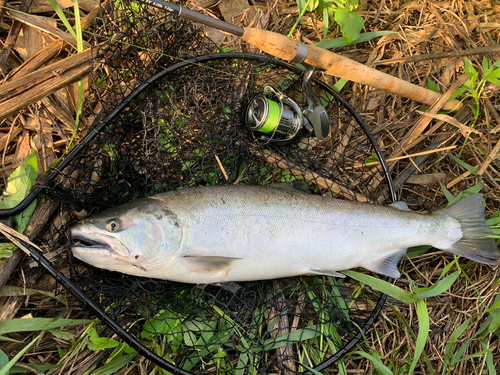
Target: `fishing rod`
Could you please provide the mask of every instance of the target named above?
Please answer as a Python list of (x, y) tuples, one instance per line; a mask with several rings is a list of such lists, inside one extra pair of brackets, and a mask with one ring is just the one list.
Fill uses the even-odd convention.
[[(301, 43), (278, 33), (260, 29), (247, 27), (243, 28), (199, 13), (183, 7), (160, 0), (144, 0), (149, 4), (182, 17), (217, 29), (239, 37), (251, 45), (275, 57), (295, 63), (306, 63), (322, 70), (327, 74), (369, 86), (425, 104), (433, 105), (440, 99), (441, 94), (384, 73), (322, 48)], [(460, 105), (459, 100), (452, 100), (444, 105), (443, 109), (452, 110)]]

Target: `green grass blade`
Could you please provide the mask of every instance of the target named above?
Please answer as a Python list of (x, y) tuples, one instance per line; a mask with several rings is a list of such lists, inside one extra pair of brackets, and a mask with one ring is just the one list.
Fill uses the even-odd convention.
[(70, 24), (63, 11), (59, 4), (58, 4), (56, 0), (49, 0), (49, 2), (52, 7), (69, 32), (70, 32), (75, 39), (78, 40), (77, 36), (75, 32)]
[(419, 325), (419, 330), (417, 338), (414, 356), (409, 372), (410, 375), (414, 372), (416, 366), (424, 350), (425, 345), (429, 334), (430, 328), (430, 322), (426, 304), (423, 300), (417, 301), (417, 313)]
[(83, 45), (83, 40), (81, 22), (78, 0), (74, 0), (74, 4), (75, 24), (75, 37), (77, 41), (77, 48), (78, 52), (82, 52), (84, 48)]
[(355, 354), (357, 354), (371, 361), (380, 375), (393, 375), (393, 373), (388, 367), (384, 365), (379, 356), (375, 356), (365, 352), (359, 351), (355, 352)]
[(314, 375), (323, 375), (322, 373), (317, 371), (310, 367), (304, 364), (300, 364), (308, 370)]
[[(488, 351), (486, 355), (486, 364), (488, 371), (488, 375), (496, 375), (497, 371), (493, 360), (493, 355), (491, 351)], [(488, 343), (489, 340), (487, 338), (481, 341), (481, 343), (483, 349), (487, 349)]]
[(337, 48), (358, 43), (366, 42), (379, 37), (390, 34), (398, 34), (394, 31), (379, 31), (375, 32), (369, 32), (360, 34), (359, 38), (350, 43), (347, 43), (343, 36), (332, 40), (318, 42), (317, 46), (326, 49), (330, 49)]
[[(75, 128), (69, 143), (68, 149), (71, 149), (77, 133), (78, 132), (79, 122), (83, 107), (84, 87), (84, 81), (80, 80), (78, 83), (78, 95), (76, 111)], [(75, 26), (75, 37), (77, 41), (77, 48), (78, 52), (82, 52), (84, 48), (83, 45), (83, 40), (80, 15), (78, 1), (74, 0)]]
[(337, 92), (340, 92), (343, 88), (349, 81), (347, 79), (341, 78), (331, 87)]
[(405, 303), (410, 304), (419, 301), (420, 299), (419, 297), (398, 287), (383, 280), (376, 278), (375, 277), (350, 270), (342, 271), (342, 273), (354, 279), (362, 282), (368, 285), (374, 289), (378, 290), (384, 293)]
[(0, 369), (5, 367), (9, 362), (9, 360), (7, 355), (1, 348), (0, 351)]
[(460, 271), (457, 271), (450, 275), (449, 275), (442, 279), (430, 288), (427, 288), (427, 291), (419, 295), (422, 300), (423, 299), (433, 297), (441, 294), (445, 292), (453, 285), (460, 275)]
[(137, 352), (134, 351), (133, 353), (127, 354), (106, 364), (93, 372), (92, 371), (92, 375), (111, 375), (115, 373), (130, 362), (137, 356)]
[(425, 253), (432, 248), (432, 246), (424, 245), (422, 246), (418, 246), (409, 248), (406, 254), (410, 259), (416, 257)]
[(456, 156), (450, 153), (449, 155), (451, 159), (452, 159), (458, 164), (476, 176), (479, 171), (478, 169), (466, 163), (460, 159)]
[(8, 375), (10, 370), (19, 360), (29, 349), (39, 338), (41, 336), (39, 335), (35, 338), (24, 348), (14, 357), (2, 368), (0, 370), (0, 375)]
[(86, 324), (95, 322), (95, 320), (81, 319), (64, 319), (42, 318), (31, 318), (27, 319), (13, 319), (4, 321), (0, 321), (0, 334), (3, 334), (15, 332), (23, 332), (38, 331), (70, 326)]

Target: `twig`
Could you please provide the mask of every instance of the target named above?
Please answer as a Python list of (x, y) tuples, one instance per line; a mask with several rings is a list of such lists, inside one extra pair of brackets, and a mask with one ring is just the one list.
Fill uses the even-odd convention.
[[(413, 146), (414, 141), (420, 136), (428, 125), (433, 119), (429, 116), (422, 116), (404, 138), (401, 143), (401, 148), (394, 151), (389, 158), (390, 159), (400, 156), (409, 148)], [(436, 104), (432, 106), (428, 113), (431, 114), (437, 114), (438, 111), (442, 109), (444, 105), (452, 94), (470, 77), (466, 74), (464, 74), (452, 84), (445, 94), (443, 94)]]
[[(408, 181), (408, 180), (427, 160), (432, 154), (431, 153), (427, 153), (420, 156), (416, 157), (413, 164), (409, 164), (406, 168), (394, 181), (394, 189), (397, 190)], [(447, 137), (442, 135), (437, 138), (435, 142), (425, 149), (425, 151), (430, 151), (434, 150), (443, 144)], [(389, 191), (387, 188), (382, 195), (378, 198), (378, 203), (382, 203), (386, 200), (389, 195)]]
[(402, 62), (407, 63), (411, 63), (419, 61), (438, 60), (448, 58), (455, 58), (468, 56), (473, 55), (480, 55), (492, 53), (496, 52), (500, 52), (500, 45), (494, 45), (492, 46), (484, 47), (468, 49), (468, 50), (448, 52), (447, 53), (429, 54), (420, 54), (412, 56), (398, 58), (371, 62), (366, 63), (366, 65), (388, 65)]
[(228, 180), (229, 182), (229, 178), (218, 156), (216, 155), (215, 154), (215, 158), (224, 176), (227, 182)]
[[(432, 149), (412, 154), (400, 156), (395, 158), (387, 159), (387, 162), (390, 162), (419, 156), (431, 154), (443, 151), (454, 149), (458, 146), (454, 145), (453, 146), (449, 146), (437, 149)], [(369, 163), (361, 163), (357, 164), (354, 168), (360, 168), (358, 167), (377, 165), (381, 163), (379, 162), (371, 162)]]
[(478, 174), (479, 176), (483, 175), (486, 170), (491, 163), (493, 161), (500, 150), (500, 139), (496, 144), (495, 146), (479, 170)]
[(11, 228), (4, 224), (0, 222), (0, 232), (28, 255), (31, 255), (31, 252), (23, 245), (21, 241), (23, 241), (31, 245), (36, 249), (42, 253), (44, 252), (36, 245), (30, 241), (27, 237)]
[(440, 121), (446, 122), (458, 128), (461, 132), (464, 137), (468, 137), (469, 135), (468, 133), (480, 134), (481, 132), (475, 129), (465, 125), (460, 122), (455, 118), (448, 115), (442, 114), (433, 114), (417, 110), (416, 112), (424, 116), (428, 116)]
[(497, 125), (494, 129), (490, 130), (490, 132), (491, 134), (495, 134), (496, 132), (500, 131), (500, 116), (497, 111), (494, 105), (493, 105), (488, 97), (486, 97), (484, 98), (486, 105), (486, 106), (492, 114), (495, 119), (497, 123)]
[[(472, 174), (472, 172), (468, 171), (466, 171), (461, 175), (456, 178), (447, 184), (447, 186), (446, 186), (448, 189), (460, 182)], [(476, 165), (475, 167), (476, 169), (480, 166)]]

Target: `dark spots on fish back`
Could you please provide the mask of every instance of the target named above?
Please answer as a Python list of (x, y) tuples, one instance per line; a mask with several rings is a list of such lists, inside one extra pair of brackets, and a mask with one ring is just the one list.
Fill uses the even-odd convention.
[(136, 255), (135, 257), (136, 261), (140, 256), (138, 255)]

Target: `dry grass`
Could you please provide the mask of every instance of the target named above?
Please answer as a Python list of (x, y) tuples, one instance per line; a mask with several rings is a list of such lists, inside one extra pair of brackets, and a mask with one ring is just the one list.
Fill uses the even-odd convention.
[[(70, 34), (54, 28), (53, 13), (47, 1), (0, 1), (0, 40), (3, 46), (0, 56), (1, 83), (0, 88), (0, 141), (2, 186), (10, 174), (28, 155), (31, 149), (38, 151), (40, 170), (46, 170), (65, 151), (74, 130), (77, 91), (75, 82), (85, 76), (90, 69), (88, 54), (76, 54), (75, 43)], [(455, 195), (483, 179), (483, 191), (488, 197), (487, 218), (500, 208), (500, 172), (498, 168), (500, 141), (500, 87), (488, 85), (481, 98), (481, 110), (475, 131), (464, 137), (473, 115), (466, 108), (461, 114), (451, 115), (460, 123), (458, 127), (447, 119), (424, 116), (419, 111), (423, 107), (417, 103), (357, 84), (348, 84), (341, 93), (349, 100), (371, 128), (387, 158), (403, 157), (390, 163), (392, 174), (398, 184), (398, 195), (414, 210), (425, 212), (444, 206), (446, 202), (441, 188), (432, 177), (437, 173), (446, 179), (448, 189)], [(424, 87), (430, 77), (442, 92), (446, 92), (464, 71), (463, 57), (467, 56), (480, 72), (483, 55), (491, 62), (500, 61), (500, 7), (496, 1), (474, 1), (458, 0), (438, 2), (411, 0), (379, 0), (374, 2), (362, 1), (359, 10), (365, 21), (365, 31), (393, 30), (401, 33), (386, 36), (368, 43), (342, 48), (340, 54)], [(431, 331), (425, 350), (430, 367), (422, 360), (416, 371), (422, 374), (441, 373), (444, 361), (444, 350), (452, 333), (466, 320), (484, 311), (484, 306), (491, 306), (499, 291), (500, 270), (462, 261), (464, 273), (446, 294), (427, 300), (431, 324)], [(369, 334), (370, 350), (378, 350), (387, 366), (392, 360), (399, 369), (412, 358), (415, 342), (410, 329), (417, 333), (416, 306), (394, 303), (391, 307), (387, 306)], [(269, 30), (287, 34), (297, 19), (299, 9), (292, 1), (276, 1), (270, 9), (262, 2), (251, 3), (250, 8), (242, 1), (241, 13), (229, 14), (227, 0), (209, 8), (212, 14), (253, 25), (261, 14)], [(0, 319), (9, 319), (29, 314), (51, 317), (63, 315), (80, 318), (85, 315), (78, 307), (68, 309), (46, 296), (20, 297), (0, 298)], [(434, 283), (449, 260), (448, 256), (434, 252), (403, 261), (401, 267), (418, 286), (425, 287)], [(21, 268), (16, 269), (6, 284), (23, 286), (32, 277), (31, 288), (49, 290), (55, 287), (52, 279)], [(322, 21), (313, 14), (307, 14), (301, 21), (294, 37), (305, 42), (318, 42), (322, 34)], [(68, 341), (56, 342), (48, 335), (28, 358), (51, 364), (58, 362), (57, 345), (68, 348)], [(472, 342), (464, 356), (483, 350), (478, 339), (473, 337), (484, 321), (485, 316), (473, 320), (458, 342), (457, 347), (471, 338)], [(484, 356), (457, 363), (454, 374), (486, 374)], [(347, 373), (375, 373), (373, 363), (363, 359), (346, 359)], [(80, 2), (85, 27), (91, 24), (98, 1)], [(459, 159), (479, 170), (475, 176), (450, 159), (449, 153), (457, 154), (468, 138)], [(490, 333), (488, 346), (499, 348), (498, 336)], [(239, 41), (222, 39), (234, 48), (248, 50)], [(5, 352), (20, 350), (18, 344), (1, 344)], [(496, 348), (493, 354), (495, 369), (500, 370), (500, 357)], [(329, 39), (339, 37), (339, 30), (331, 25)], [(43, 18), (35, 18), (11, 10), (20, 9)], [(396, 283), (401, 287), (411, 288), (404, 277)], [(405, 171), (413, 169), (415, 176), (409, 181)], [(333, 84), (336, 79), (324, 75), (324, 80)], [(406, 319), (408, 327), (401, 323), (398, 314)], [(424, 152), (425, 157), (405, 157)], [(60, 2), (70, 6), (73, 2)], [(129, 374), (140, 373), (134, 369)]]

